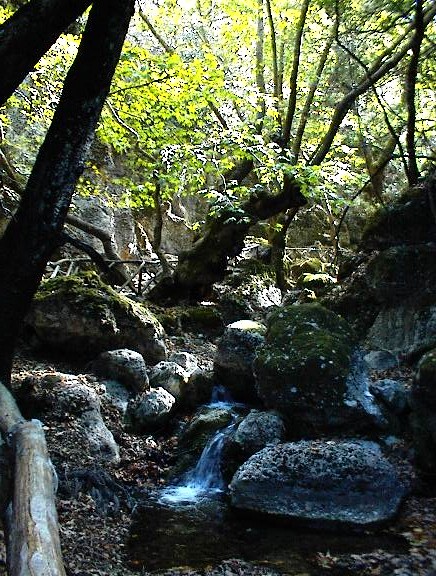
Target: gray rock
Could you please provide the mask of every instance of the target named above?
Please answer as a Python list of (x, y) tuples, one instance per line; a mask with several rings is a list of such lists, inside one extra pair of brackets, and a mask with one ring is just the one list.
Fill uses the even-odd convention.
[(386, 370), (392, 368), (398, 367), (398, 359), (396, 355), (391, 352), (387, 350), (373, 350), (364, 355), (364, 359), (369, 369), (374, 370)]
[(283, 441), (285, 436), (285, 426), (282, 418), (277, 412), (267, 412), (256, 410), (252, 410), (247, 416), (243, 418), (233, 433), (228, 438), (223, 451), (223, 463), (222, 467), (226, 478), (230, 480), (236, 471), (248, 458), (268, 445), (273, 445)]
[(231, 502), (234, 507), (264, 514), (296, 520), (312, 526), (345, 525), (360, 527), (374, 526), (392, 519), (397, 512), (405, 492), (395, 469), (384, 456), (376, 443), (362, 440), (342, 441), (303, 441), (267, 447), (250, 458), (236, 473), (230, 485)]
[(0, 434), (0, 514), (4, 513), (4, 508), (7, 503), (10, 493), (10, 483), (12, 475), (12, 471), (10, 468), (10, 462), (7, 457), (6, 448), (5, 444), (2, 439)]
[(436, 305), (424, 306), (410, 302), (381, 309), (367, 335), (367, 342), (369, 347), (388, 350), (400, 358), (404, 356), (417, 354), (421, 351), (426, 350), (436, 345)]
[(75, 357), (80, 354), (86, 357), (92, 357), (104, 351), (125, 348), (137, 351), (142, 354), (146, 362), (153, 364), (166, 358), (166, 350), (163, 340), (164, 331), (157, 319), (142, 305), (127, 298), (103, 283), (96, 274), (89, 273), (81, 275), (55, 278), (45, 281), (36, 295), (26, 322), (32, 326), (38, 338), (48, 347), (58, 350)]
[(77, 440), (83, 447), (84, 456), (91, 457), (94, 461), (109, 464), (118, 464), (120, 459), (119, 450), (112, 434), (108, 429), (102, 417), (100, 398), (95, 389), (90, 384), (89, 379), (85, 376), (78, 376), (54, 372), (43, 377), (39, 384), (39, 391), (35, 397), (35, 403), (40, 403), (50, 410), (51, 417), (58, 419), (62, 422), (66, 418), (72, 418), (75, 422), (71, 433), (77, 433)]
[(394, 414), (399, 416), (405, 413), (409, 406), (410, 395), (402, 383), (391, 379), (384, 379), (371, 383), (369, 388), (373, 395), (379, 400), (380, 400), (385, 407)]
[(253, 364), (257, 349), (264, 344), (266, 328), (263, 324), (249, 320), (242, 320), (228, 325), (219, 341), (214, 359), (214, 371), (216, 381), (226, 387), (235, 400), (246, 401), (253, 401), (257, 397), (255, 389), (253, 370)]
[(197, 360), (195, 356), (187, 352), (177, 352), (171, 354), (167, 361), (175, 363), (183, 368), (185, 372), (186, 372), (190, 375), (198, 368), (198, 364)]
[(163, 388), (173, 395), (177, 400), (181, 400), (184, 392), (184, 390), (189, 378), (189, 373), (183, 369), (180, 365), (174, 362), (162, 361), (150, 369), (149, 378), (150, 386), (153, 388)]
[(267, 412), (256, 410), (252, 410), (241, 422), (237, 428), (232, 441), (239, 446), (247, 455), (247, 457), (262, 449), (269, 444), (276, 444), (284, 440), (285, 428), (282, 417), (277, 412)]
[(184, 409), (195, 409), (202, 405), (207, 404), (211, 399), (214, 382), (213, 372), (209, 370), (205, 370), (197, 368), (190, 376), (184, 388), (183, 398), (180, 400)]
[(119, 349), (105, 352), (99, 355), (92, 365), (94, 372), (99, 376), (112, 380), (117, 380), (135, 392), (142, 392), (149, 388), (149, 383), (147, 371), (143, 356), (138, 352), (127, 349)]
[(411, 403), (412, 409), (410, 420), (412, 430), (417, 462), (422, 471), (433, 476), (436, 472), (436, 348), (423, 356), (418, 364), (412, 387)]
[(174, 397), (166, 390), (162, 388), (155, 388), (140, 395), (129, 402), (127, 409), (125, 418), (127, 426), (137, 432), (153, 432), (158, 428), (168, 423), (173, 413), (176, 401)]

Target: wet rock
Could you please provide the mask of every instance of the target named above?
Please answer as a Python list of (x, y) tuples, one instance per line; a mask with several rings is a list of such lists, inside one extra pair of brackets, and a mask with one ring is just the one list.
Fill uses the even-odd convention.
[(412, 411), (410, 421), (412, 429), (417, 461), (419, 466), (425, 473), (433, 475), (436, 473), (436, 349), (425, 354), (419, 362), (412, 387), (412, 395), (411, 399)]
[(178, 458), (171, 475), (173, 477), (178, 477), (194, 465), (197, 461), (208, 441), (214, 433), (228, 425), (233, 420), (233, 414), (231, 410), (227, 408), (214, 408), (204, 407), (198, 411), (188, 426), (180, 436), (178, 450)]
[(127, 407), (125, 418), (127, 427), (137, 432), (154, 432), (159, 428), (167, 424), (172, 416), (175, 407), (176, 399), (166, 390), (162, 388), (155, 388), (143, 393), (130, 401)]
[(254, 364), (257, 390), (266, 407), (277, 410), (284, 415), (289, 424), (291, 433), (311, 435), (320, 431), (331, 432), (339, 429), (354, 430), (372, 427), (380, 414), (368, 389), (359, 358), (354, 354), (355, 340), (352, 330), (343, 318), (317, 304), (304, 304), (278, 309), (269, 316), (266, 344), (259, 349)]
[(266, 328), (263, 324), (249, 320), (240, 320), (227, 326), (223, 335), (219, 341), (214, 359), (214, 372), (216, 381), (227, 388), (235, 400), (249, 402), (257, 399), (253, 371), (253, 364), (257, 349), (264, 344)]
[(68, 355), (91, 357), (104, 351), (125, 348), (140, 352), (146, 361), (152, 364), (166, 358), (166, 349), (162, 339), (164, 333), (162, 327), (155, 317), (144, 306), (121, 295), (100, 281), (99, 277), (92, 272), (81, 275), (55, 278), (45, 281), (36, 295), (26, 321), (33, 329), (39, 339), (48, 347), (62, 352)]
[(386, 350), (373, 350), (364, 355), (364, 359), (369, 369), (376, 370), (386, 370), (392, 368), (398, 367), (398, 359), (395, 354)]
[(118, 381), (134, 392), (142, 392), (149, 388), (149, 383), (147, 371), (144, 359), (140, 353), (126, 349), (118, 349), (105, 352), (99, 355), (92, 365), (93, 371), (99, 376), (112, 380)]
[(370, 384), (370, 390), (372, 393), (389, 411), (398, 416), (402, 415), (409, 409), (410, 395), (403, 383), (390, 379), (382, 379)]
[(223, 469), (226, 476), (230, 480), (238, 467), (252, 455), (271, 444), (277, 444), (283, 441), (285, 436), (285, 427), (283, 419), (277, 412), (268, 412), (256, 410), (251, 410), (248, 415), (244, 417), (226, 443), (223, 456)]
[(363, 527), (374, 526), (392, 519), (397, 512), (405, 492), (395, 469), (384, 456), (376, 443), (362, 440), (342, 441), (303, 441), (267, 447), (250, 458), (236, 473), (230, 485), (231, 502), (234, 507), (272, 516), (296, 520), (308, 525), (318, 527), (340, 525)]

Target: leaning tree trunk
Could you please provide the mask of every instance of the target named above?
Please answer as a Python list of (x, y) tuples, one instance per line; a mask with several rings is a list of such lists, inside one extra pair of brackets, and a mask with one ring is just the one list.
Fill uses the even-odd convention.
[(8, 99), (38, 61), (47, 51), (63, 31), (81, 15), (92, 2), (89, 0), (31, 0), (21, 7), (6, 21), (0, 27), (0, 67), (1, 71), (0, 94), (0, 106)]
[(287, 179), (281, 192), (275, 195), (264, 194), (254, 194), (236, 210), (228, 209), (222, 211), (218, 217), (214, 217), (207, 220), (204, 233), (193, 245), (191, 249), (180, 254), (177, 266), (171, 278), (164, 279), (153, 288), (148, 297), (155, 301), (184, 299), (197, 300), (208, 297), (214, 283), (223, 279), (227, 268), (228, 259), (239, 254), (243, 248), (244, 240), (251, 226), (262, 220), (265, 220), (290, 208), (297, 208), (306, 204), (306, 200), (300, 191), (300, 187), (297, 182)]
[(62, 230), (77, 179), (83, 170), (85, 160), (103, 104), (109, 91), (112, 78), (134, 8), (134, 0), (96, 0), (93, 5), (76, 58), (66, 78), (61, 98), (45, 140), (39, 152), (20, 205), (0, 242), (0, 320), (4, 329), (0, 331), (0, 380), (9, 383), (15, 341), (25, 315), (39, 284), (47, 262), (57, 243), (58, 237)]

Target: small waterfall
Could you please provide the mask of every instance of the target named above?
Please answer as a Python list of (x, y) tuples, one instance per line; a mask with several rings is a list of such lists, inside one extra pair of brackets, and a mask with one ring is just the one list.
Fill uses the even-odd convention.
[[(203, 496), (220, 493), (224, 491), (226, 487), (221, 471), (221, 457), (226, 438), (230, 435), (235, 425), (236, 414), (234, 415), (231, 422), (225, 427), (217, 431), (209, 440), (205, 446), (195, 467), (186, 473), (178, 485), (170, 486), (162, 491), (159, 501), (173, 504), (194, 502), (199, 498)], [(212, 408), (223, 407), (230, 408), (235, 405), (226, 389), (222, 386), (216, 386), (213, 391), (211, 401), (208, 407)]]

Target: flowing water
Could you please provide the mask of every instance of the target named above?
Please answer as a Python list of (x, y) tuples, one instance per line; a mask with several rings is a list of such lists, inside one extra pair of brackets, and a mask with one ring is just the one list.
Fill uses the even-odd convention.
[[(155, 494), (151, 494), (148, 500), (137, 510), (130, 533), (129, 554), (133, 566), (143, 568), (148, 571), (164, 570), (179, 566), (186, 566), (199, 569), (219, 563), (226, 559), (237, 558), (272, 568), (273, 572), (285, 575), (317, 576), (309, 559), (317, 554), (360, 553), (382, 548), (396, 552), (406, 550), (405, 540), (385, 535), (339, 534), (314, 532), (268, 522), (264, 518), (246, 517), (228, 507), (226, 488), (220, 469), (221, 452), (227, 438), (235, 426), (234, 421), (215, 433), (206, 445), (196, 466), (185, 475), (177, 485), (170, 486)], [(231, 408), (234, 404), (223, 389), (216, 389), (214, 393), (210, 406)]]

